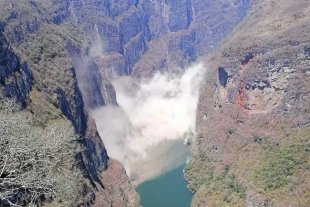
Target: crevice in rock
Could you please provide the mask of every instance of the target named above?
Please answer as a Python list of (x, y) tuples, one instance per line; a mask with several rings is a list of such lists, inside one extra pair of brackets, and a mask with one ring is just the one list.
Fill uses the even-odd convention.
[(225, 69), (226, 68), (220, 67), (218, 69), (218, 76), (220, 84), (224, 87), (226, 87), (228, 80), (228, 74)]

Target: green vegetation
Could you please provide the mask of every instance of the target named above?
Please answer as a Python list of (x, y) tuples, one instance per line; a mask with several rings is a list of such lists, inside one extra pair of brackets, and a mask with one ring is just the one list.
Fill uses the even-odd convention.
[(5, 23), (3, 33), (9, 42), (15, 53), (21, 58), (21, 63), (26, 60), (34, 77), (33, 88), (27, 100), (28, 104), (27, 109), (37, 115), (36, 118), (38, 122), (44, 125), (61, 117), (61, 113), (58, 109), (58, 103), (56, 89), (62, 89), (66, 94), (66, 98), (71, 105), (71, 109), (74, 114), (75, 107), (73, 106), (75, 94), (74, 88), (75, 84), (71, 68), (73, 67), (70, 56), (66, 48), (67, 44), (69, 43), (82, 51), (87, 47), (87, 38), (82, 28), (78, 24), (67, 9), (65, 1), (33, 0), (31, 1), (5, 0), (0, 2), (0, 11), (1, 13), (0, 22)]
[(227, 138), (229, 139), (236, 131), (237, 130), (233, 128), (229, 128), (227, 132)]
[[(242, 206), (249, 202), (260, 204), (265, 203), (269, 204), (282, 202), (285, 203), (290, 201), (291, 196), (296, 194), (297, 191), (307, 191), (308, 183), (307, 177), (310, 175), (310, 166), (309, 162), (310, 154), (310, 134), (307, 128), (297, 130), (280, 127), (272, 127), (277, 129), (287, 138), (275, 141), (267, 137), (263, 137), (256, 134), (252, 137), (252, 142), (245, 145), (236, 153), (232, 163), (227, 163), (224, 165), (216, 160), (212, 159), (202, 152), (198, 153), (185, 168), (185, 176), (189, 182), (189, 187), (196, 194), (191, 206), (197, 206), (203, 204), (209, 206)], [(306, 206), (310, 203), (305, 193), (298, 196), (297, 202), (302, 206)], [(249, 194), (259, 196), (260, 200), (249, 200)]]
[(196, 156), (194, 156), (190, 163), (185, 167), (185, 175), (186, 179), (190, 180), (189, 186), (192, 191), (198, 195), (198, 196), (202, 194), (207, 195), (207, 201), (202, 201), (206, 204), (212, 206), (223, 206), (227, 205), (232, 206), (238, 206), (244, 200), (246, 196), (245, 191), (245, 187), (238, 183), (234, 174), (230, 172), (230, 166), (228, 165), (225, 166), (225, 171), (219, 175), (214, 175), (214, 170), (213, 163), (202, 153), (200, 153)]
[(267, 190), (271, 190), (276, 189), (288, 184), (289, 180), (289, 176), (292, 176), (300, 164), (304, 163), (304, 160), (307, 160), (309, 153), (302, 145), (296, 145), (280, 146), (276, 144), (265, 142), (262, 146), (265, 156), (265, 163), (258, 169), (254, 171), (253, 176), (254, 180), (258, 186), (263, 188)]
[(25, 111), (14, 108), (6, 108), (0, 97), (0, 206), (70, 206), (76, 201), (76, 197), (81, 195), (82, 172), (77, 168), (75, 156), (80, 152), (79, 145), (71, 123), (65, 119), (59, 108), (59, 98), (56, 90), (61, 89), (64, 93), (72, 113), (75, 114), (75, 91), (76, 81), (73, 75), (71, 59), (66, 47), (69, 43), (83, 52), (87, 46), (88, 41), (84, 32), (66, 8), (66, 1), (58, 0), (27, 0), (23, 1), (17, 0), (2, 0), (0, 4), (0, 21), (1, 31), (9, 42), (14, 53), (20, 58), (20, 63), (27, 62), (34, 77), (32, 89), (27, 98), (27, 106)]
[(202, 153), (198, 153), (197, 155), (193, 156), (191, 162), (186, 165), (184, 169), (186, 180), (190, 180), (189, 187), (195, 194), (201, 185), (208, 182), (214, 178), (213, 173), (213, 168), (211, 164), (211, 162), (209, 165), (204, 163), (208, 163), (207, 157)]

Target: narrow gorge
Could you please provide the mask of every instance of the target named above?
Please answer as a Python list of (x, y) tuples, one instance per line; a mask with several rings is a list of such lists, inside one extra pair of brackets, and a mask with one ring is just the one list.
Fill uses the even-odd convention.
[[(127, 77), (119, 78), (112, 82), (115, 87), (118, 106), (106, 106), (93, 110), (91, 113), (95, 120), (99, 132), (110, 156), (122, 162), (133, 185), (139, 188), (146, 181), (158, 178), (162, 175), (172, 170), (177, 169), (186, 194), (191, 195), (190, 191), (186, 187), (186, 182), (183, 177), (183, 170), (179, 167), (184, 165), (190, 158), (190, 154), (189, 149), (184, 145), (193, 141), (195, 134), (195, 119), (199, 92), (199, 88), (203, 74), (203, 66), (200, 64), (188, 69), (184, 74), (171, 78), (167, 76), (159, 74), (155, 75), (151, 80), (139, 83)], [(175, 188), (177, 183), (172, 183), (170, 179), (165, 180), (166, 186), (145, 188), (142, 192), (150, 191), (151, 196), (154, 192), (160, 192), (167, 188)], [(170, 204), (175, 205), (175, 197), (167, 197), (172, 194), (169, 190), (165, 199)], [(154, 205), (159, 205), (155, 202), (161, 197), (152, 197), (148, 203)], [(191, 196), (188, 196), (187, 204), (189, 203)], [(143, 206), (148, 206), (143, 200), (142, 201)], [(141, 199), (144, 199), (141, 193)]]
[(0, 0), (0, 206), (51, 206), (168, 207), (241, 206), (253, 207), (268, 206), (310, 206), (309, 192), (310, 162), (309, 112), (310, 54), (310, 3), (306, 0), (259, 0), (127, 0)]
[[(93, 100), (91, 113), (95, 120), (98, 130), (110, 156), (122, 162), (132, 183), (136, 186), (146, 181), (157, 177), (184, 164), (190, 157), (189, 146), (196, 135), (196, 115), (199, 91), (206, 68), (198, 61), (200, 56), (215, 50), (220, 42), (244, 16), (250, 6), (250, 2), (237, 1), (233, 3), (218, 2), (206, 3), (202, 1), (190, 1), (157, 1), (153, 2), (141, 1), (136, 1), (120, 4), (116, 2), (108, 2), (97, 5), (75, 1), (70, 5), (75, 18), (81, 23), (93, 43), (90, 47), (89, 58), (94, 60), (102, 80), (99, 86), (94, 86), (83, 94), (92, 94)], [(99, 102), (94, 100), (98, 89), (103, 98)], [(82, 82), (93, 82), (98, 76), (94, 75), (91, 81), (79, 80), (79, 84), (84, 86)], [(96, 10), (95, 14), (88, 13), (85, 19), (85, 10)], [(225, 16), (217, 14), (221, 8), (225, 8)], [(200, 22), (208, 22), (203, 29)], [(98, 22), (98, 14), (104, 17)]]
[[(184, 139), (194, 137), (196, 105), (198, 98), (198, 86), (201, 81), (202, 65), (194, 66), (194, 70), (184, 70), (201, 55), (216, 49), (219, 43), (244, 16), (250, 4), (242, 1), (231, 2), (177, 1), (100, 1), (40, 1), (36, 0), (14, 1), (2, 0), (1, 5), (1, 17), (0, 22), (1, 36), (1, 101), (7, 102), (7, 98), (15, 98), (25, 112), (33, 120), (32, 127), (45, 128), (54, 123), (66, 122), (72, 125), (78, 137), (78, 143), (83, 150), (75, 155), (77, 166), (83, 176), (75, 179), (83, 185), (76, 197), (78, 206), (139, 206), (140, 202), (124, 168), (135, 184), (159, 175), (182, 164), (188, 155), (188, 149), (183, 145)], [(101, 126), (106, 121), (106, 114), (113, 117), (117, 124), (121, 124), (123, 128)], [(54, 199), (37, 188), (34, 192), (43, 193), (34, 200), (37, 204)], [(19, 200), (17, 195), (2, 201), (1, 206), (12, 203), (29, 202), (27, 198)], [(157, 167), (150, 165), (141, 165), (139, 157), (145, 158), (148, 154), (152, 154), (148, 161), (157, 162)], [(110, 147), (111, 157), (117, 158), (125, 165), (125, 169), (118, 161), (108, 156), (106, 146)], [(1, 165), (6, 171), (6, 155), (1, 155)], [(226, 8), (226, 16), (217, 13), (222, 8)], [(20, 172), (15, 176), (23, 176), (30, 168)], [(28, 194), (21, 185), (18, 192)], [(209, 21), (202, 30), (200, 22)], [(164, 131), (153, 129), (158, 124)], [(135, 171), (134, 166), (145, 166)], [(157, 112), (151, 110), (159, 110), (162, 116), (157, 116)], [(112, 141), (105, 133), (116, 139)], [(60, 205), (61, 199), (54, 202)], [(55, 196), (62, 194), (57, 190)], [(92, 119), (90, 115), (94, 116), (97, 122)], [(169, 157), (166, 161), (162, 155)], [(127, 87), (132, 87), (129, 92)]]

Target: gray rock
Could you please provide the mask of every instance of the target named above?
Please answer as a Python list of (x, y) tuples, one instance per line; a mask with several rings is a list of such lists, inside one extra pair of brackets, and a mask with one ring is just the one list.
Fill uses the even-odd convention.
[(2, 94), (6, 97), (11, 97), (16, 99), (16, 101), (20, 103), (24, 108), (26, 105), (26, 99), (28, 94), (31, 90), (32, 85), (33, 81), (33, 76), (29, 68), (27, 63), (25, 62), (21, 64), (18, 56), (13, 52), (4, 36), (0, 32), (0, 86), (3, 86)]
[(228, 79), (228, 74), (225, 69), (226, 68), (220, 67), (218, 69), (218, 76), (220, 84), (224, 87), (226, 87)]

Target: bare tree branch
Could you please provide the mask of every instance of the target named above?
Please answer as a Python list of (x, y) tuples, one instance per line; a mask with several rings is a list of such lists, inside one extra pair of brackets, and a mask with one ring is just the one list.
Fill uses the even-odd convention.
[(52, 123), (43, 129), (32, 124), (32, 120), (27, 112), (18, 112), (19, 107), (15, 105), (13, 101), (8, 101), (0, 105), (0, 201), (0, 206), (38, 206), (42, 206), (43, 202), (50, 201), (54, 199), (61, 201), (64, 206), (68, 206), (72, 197), (80, 188), (81, 172), (74, 166), (75, 161), (74, 157), (80, 150), (76, 141), (78, 137), (74, 132), (70, 123), (64, 121), (60, 123)]

